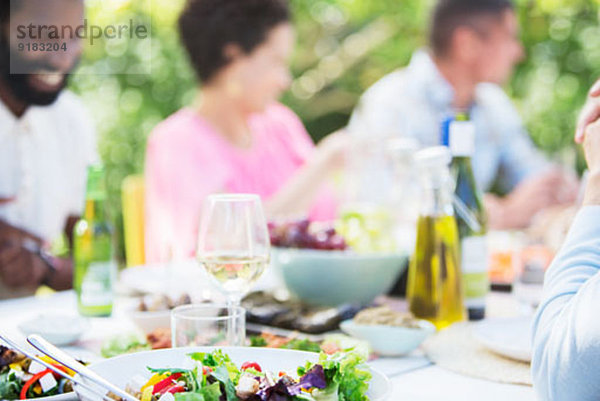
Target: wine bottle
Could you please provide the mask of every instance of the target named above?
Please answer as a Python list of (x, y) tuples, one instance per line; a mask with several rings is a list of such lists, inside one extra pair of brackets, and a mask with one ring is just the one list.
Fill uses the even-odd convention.
[(449, 146), (453, 157), (451, 165), (451, 170), (455, 179), (454, 200), (454, 205), (460, 239), (461, 264), (463, 276), (463, 285), (465, 293), (465, 302), (470, 320), (479, 320), (485, 317), (485, 297), (489, 289), (487, 241), (487, 219), (482, 200), (482, 196), (477, 186), (473, 172), (471, 159), (475, 151), (475, 125), (464, 116), (459, 116), (450, 124), (449, 135)]

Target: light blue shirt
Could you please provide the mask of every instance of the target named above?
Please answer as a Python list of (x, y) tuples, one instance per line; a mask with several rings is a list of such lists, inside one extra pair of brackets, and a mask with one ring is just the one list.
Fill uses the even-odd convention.
[(568, 236), (562, 248), (548, 270), (545, 277), (543, 298), (535, 317), (533, 327), (533, 341), (532, 372), (534, 384), (540, 401), (559, 400), (572, 400), (577, 401), (600, 400), (600, 293), (600, 212), (600, 206), (588, 206), (581, 209), (572, 225)]
[[(440, 73), (430, 55), (423, 49), (414, 54), (408, 67), (389, 74), (373, 85), (363, 96), (350, 121), (349, 130), (353, 135), (364, 136), (380, 135), (386, 137), (401, 135), (414, 138), (423, 146), (434, 146), (440, 144), (441, 122), (455, 113), (452, 106), (454, 90)], [(531, 141), (516, 110), (508, 97), (499, 86), (487, 83), (477, 85), (474, 105), (469, 109), (470, 116), (476, 127), (476, 152), (473, 158), (474, 173), (479, 186), (484, 191), (488, 191), (498, 178), (502, 190), (509, 192), (525, 177), (540, 170), (546, 166), (547, 162)]]

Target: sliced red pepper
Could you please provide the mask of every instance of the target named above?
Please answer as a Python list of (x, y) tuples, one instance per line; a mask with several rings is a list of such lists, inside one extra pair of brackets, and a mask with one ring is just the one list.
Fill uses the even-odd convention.
[(259, 364), (255, 362), (246, 362), (242, 364), (241, 369), (242, 370), (246, 370), (250, 368), (254, 369), (259, 372), (262, 372), (262, 370)]
[(161, 393), (163, 389), (164, 390), (172, 385), (176, 380), (180, 378), (182, 374), (180, 373), (175, 373), (159, 382), (154, 385), (152, 394)]
[(31, 386), (48, 373), (54, 373), (49, 369), (47, 369), (43, 371), (38, 373), (33, 376), (27, 381), (25, 383), (20, 393), (20, 399), (23, 400), (27, 398), (27, 392)]
[(164, 388), (155, 395), (159, 396), (159, 397), (167, 393), (171, 393), (172, 394), (185, 391), (185, 387), (176, 382)]
[(185, 387), (180, 385), (175, 385), (167, 390), (167, 392), (173, 394), (183, 392), (185, 392)]
[[(63, 366), (59, 364), (52, 363), (51, 365), (56, 368), (60, 370), (69, 375), (70, 375), (66, 367)], [(60, 375), (54, 372), (52, 372), (55, 378), (57, 379), (61, 377)]]
[(207, 376), (208, 375), (212, 372), (213, 372), (213, 368), (205, 366), (203, 366), (203, 375)]

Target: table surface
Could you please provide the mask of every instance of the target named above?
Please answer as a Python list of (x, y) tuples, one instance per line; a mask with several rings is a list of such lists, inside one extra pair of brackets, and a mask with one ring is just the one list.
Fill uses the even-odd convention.
[[(419, 350), (403, 358), (382, 358), (372, 361), (372, 365), (387, 375), (390, 379), (394, 389), (389, 400), (425, 401), (432, 400), (456, 400), (467, 401), (496, 400), (527, 401), (536, 399), (533, 389), (527, 386), (510, 385), (477, 379), (454, 373), (434, 365), (425, 358)], [(0, 302), (0, 331), (20, 343), (25, 344), (24, 335), (18, 330), (18, 324), (42, 313), (76, 311), (75, 295), (71, 290), (43, 298), (25, 298)], [(125, 314), (123, 304), (120, 299), (115, 306), (115, 312), (111, 318), (91, 318), (91, 328), (74, 347), (64, 348), (72, 353), (92, 360), (97, 357), (102, 341), (106, 338), (117, 334), (135, 331), (134, 327)], [(510, 316), (515, 314), (515, 305), (510, 295), (492, 293), (488, 300), (488, 311), (491, 316)]]

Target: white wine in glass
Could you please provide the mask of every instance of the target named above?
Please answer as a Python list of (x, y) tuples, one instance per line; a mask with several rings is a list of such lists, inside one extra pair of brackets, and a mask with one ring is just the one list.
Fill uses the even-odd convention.
[(247, 293), (255, 282), (259, 279), (269, 262), (268, 257), (262, 256), (257, 256), (252, 258), (231, 256), (214, 256), (205, 258), (201, 261), (207, 271), (222, 287), (226, 293), (241, 294)]
[(200, 228), (197, 256), (199, 261), (216, 283), (226, 295), (230, 305), (239, 305), (243, 296), (247, 293), (262, 274), (269, 262), (270, 240), (260, 198), (256, 195), (240, 194), (216, 194), (208, 196), (205, 201)]

